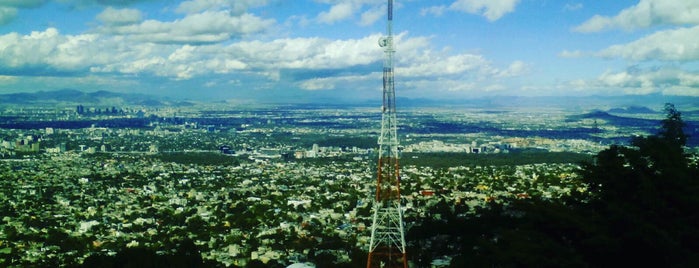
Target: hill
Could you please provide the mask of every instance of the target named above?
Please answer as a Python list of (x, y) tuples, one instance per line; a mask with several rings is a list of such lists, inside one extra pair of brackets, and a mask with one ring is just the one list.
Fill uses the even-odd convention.
[(137, 105), (157, 107), (160, 106), (189, 106), (193, 105), (191, 102), (171, 100), (161, 97), (144, 94), (134, 93), (124, 93), (105, 91), (84, 92), (72, 89), (64, 89), (53, 91), (42, 91), (27, 93), (20, 93), (0, 94), (0, 103), (7, 105), (56, 105), (60, 104), (71, 105), (83, 104), (84, 105)]
[(641, 106), (628, 106), (630, 107), (619, 108), (615, 108), (608, 110), (608, 113), (629, 114), (655, 114), (658, 112), (649, 108)]

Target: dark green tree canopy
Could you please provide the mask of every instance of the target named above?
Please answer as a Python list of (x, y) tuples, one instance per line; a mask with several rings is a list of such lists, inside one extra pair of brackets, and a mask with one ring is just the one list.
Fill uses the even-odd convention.
[(683, 121), (681, 117), (681, 113), (676, 109), (674, 105), (670, 103), (666, 103), (664, 109), (666, 113), (666, 118), (662, 122), (661, 130), (659, 131), (658, 136), (661, 139), (678, 146), (682, 146), (686, 145), (687, 140), (688, 136), (685, 134), (683, 129), (686, 125)]
[(454, 240), (463, 242), (461, 254), (454, 259), (451, 267), (461, 267), (466, 264), (478, 267), (699, 267), (699, 229), (696, 224), (699, 220), (699, 170), (683, 149), (687, 140), (681, 115), (672, 104), (665, 104), (666, 115), (657, 134), (633, 139), (631, 146), (613, 145), (597, 154), (594, 162), (583, 164), (580, 174), (591, 195), (572, 196), (566, 200), (513, 200), (509, 206), (489, 206), (480, 211), (479, 216), (459, 222), (463, 229), (452, 231), (442, 226), (431, 226), (421, 229), (424, 233), (445, 231)]

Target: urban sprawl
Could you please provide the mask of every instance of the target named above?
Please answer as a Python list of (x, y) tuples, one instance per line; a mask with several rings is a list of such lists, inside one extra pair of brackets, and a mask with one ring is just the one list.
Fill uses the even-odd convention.
[[(380, 114), (375, 108), (302, 108), (292, 107), (232, 108), (221, 104), (171, 108), (74, 106), (62, 108), (7, 107), (0, 111), (0, 210), (0, 266), (30, 266), (79, 265), (94, 253), (112, 256), (124, 248), (149, 248), (160, 254), (173, 254), (183, 241), (192, 241), (204, 260), (224, 266), (244, 266), (252, 262), (273, 263), (283, 267), (296, 263), (320, 264), (325, 263), (350, 264), (356, 256), (366, 256), (375, 173), (375, 154)], [(611, 120), (620, 118), (603, 112), (573, 112), (553, 109), (532, 111), (465, 109), (408, 109), (399, 113), (402, 171), (402, 189), (407, 233), (420, 218), (442, 219), (441, 210), (462, 207), (472, 213), (489, 202), (505, 202), (512, 198), (534, 198), (555, 199), (575, 193), (585, 193), (587, 187), (576, 180), (579, 164), (569, 159), (587, 159), (610, 144), (638, 135), (648, 135), (655, 123), (636, 127), (620, 126)], [(554, 152), (567, 157), (557, 161), (517, 160), (518, 155), (536, 156)], [(515, 164), (485, 164), (468, 160), (505, 155)], [(433, 266), (448, 263), (449, 256), (433, 255), (429, 261)], [(634, 120), (659, 120), (662, 113), (639, 115)]]

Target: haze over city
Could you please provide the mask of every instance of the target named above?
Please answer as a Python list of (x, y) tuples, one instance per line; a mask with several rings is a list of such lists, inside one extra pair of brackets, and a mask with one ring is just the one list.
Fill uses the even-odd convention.
[[(364, 100), (377, 98), (381, 90), (382, 51), (376, 40), (385, 33), (385, 0), (312, 0), (296, 1), (262, 0), (229, 1), (225, 0), (159, 1), (143, 0), (118, 1), (79, 0), (0, 1), (0, 94), (75, 89), (88, 92), (99, 90), (172, 96), (180, 98), (268, 100), (278, 98), (318, 101), (337, 99)], [(465, 99), (484, 96), (641, 95), (650, 94), (689, 96), (698, 96), (699, 74), (697, 63), (699, 56), (699, 0), (590, 1), (506, 0), (479, 1), (473, 0), (429, 1), (404, 0), (395, 3), (396, 59), (396, 88), (400, 97), (440, 99)]]

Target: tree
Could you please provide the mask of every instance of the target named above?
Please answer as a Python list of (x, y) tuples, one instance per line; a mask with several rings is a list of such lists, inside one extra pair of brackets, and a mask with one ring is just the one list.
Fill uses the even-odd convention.
[(662, 127), (659, 133), (658, 132), (658, 137), (664, 140), (673, 145), (681, 147), (685, 145), (688, 137), (685, 133), (683, 129), (686, 125), (681, 118), (681, 113), (677, 111), (674, 105), (670, 103), (666, 103), (664, 109), (666, 113), (666, 118), (662, 122)]
[(689, 166), (684, 149), (687, 137), (683, 130), (685, 124), (682, 120), (681, 115), (672, 104), (665, 104), (666, 119), (661, 122), (661, 127), (656, 135), (636, 138), (631, 142), (634, 147), (614, 146), (602, 151), (597, 155), (595, 163), (585, 165), (582, 174), (594, 195), (592, 200), (583, 208), (596, 212), (603, 221), (600, 222), (603, 237), (612, 241), (606, 248), (590, 251), (588, 257), (607, 255), (613, 263), (625, 266), (694, 266), (699, 260), (699, 234), (693, 223), (699, 220), (699, 213), (695, 210), (699, 203), (696, 193), (699, 189), (699, 172), (696, 167)]
[[(656, 135), (634, 139), (631, 147), (614, 145), (598, 153), (594, 162), (585, 164), (580, 172), (583, 182), (589, 186), (590, 196), (576, 195), (559, 200), (539, 200), (535, 198), (523, 200), (510, 200), (508, 205), (491, 204), (478, 212), (478, 216), (460, 221), (451, 219), (448, 226), (458, 225), (462, 231), (445, 228), (423, 228), (431, 223), (426, 222), (416, 226), (433, 238), (438, 233), (462, 242), (459, 253), (453, 260), (452, 267), (458, 267), (465, 262), (474, 266), (599, 267), (650, 267), (699, 267), (699, 229), (695, 227), (699, 219), (699, 194), (699, 170), (695, 164), (690, 165), (684, 147), (687, 138), (683, 130), (684, 123), (679, 112), (670, 104), (666, 104), (667, 116)], [(438, 248), (432, 243), (433, 257), (442, 254), (446, 250)], [(427, 241), (431, 238), (415, 237)]]

